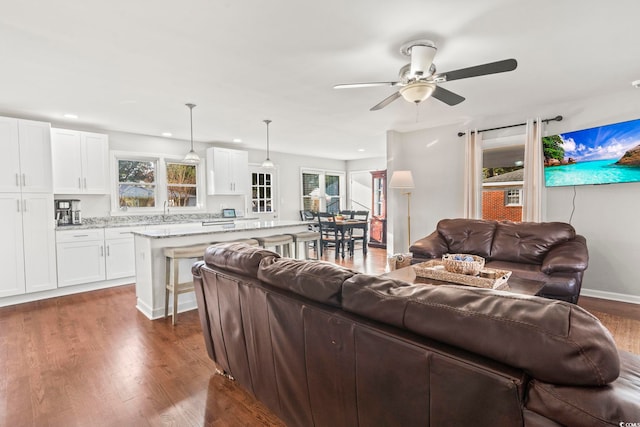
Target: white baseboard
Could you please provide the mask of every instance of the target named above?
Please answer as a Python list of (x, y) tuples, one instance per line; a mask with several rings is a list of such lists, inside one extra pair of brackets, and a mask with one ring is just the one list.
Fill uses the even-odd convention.
[(619, 293), (598, 290), (588, 289), (582, 288), (580, 293), (582, 296), (591, 297), (602, 299), (618, 301), (627, 303), (640, 304), (640, 296), (636, 295), (623, 294)]
[(86, 292), (120, 286), (133, 284), (135, 281), (135, 277), (128, 277), (126, 278), (109, 280), (71, 286), (67, 286), (45, 291), (0, 298), (0, 307), (8, 306), (41, 300), (69, 295)]

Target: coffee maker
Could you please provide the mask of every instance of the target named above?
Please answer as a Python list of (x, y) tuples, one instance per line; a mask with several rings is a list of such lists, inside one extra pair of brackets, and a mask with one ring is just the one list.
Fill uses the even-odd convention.
[(55, 200), (55, 217), (57, 225), (61, 226), (68, 225), (77, 225), (82, 223), (81, 213), (80, 206), (80, 200), (72, 199), (74, 200)]

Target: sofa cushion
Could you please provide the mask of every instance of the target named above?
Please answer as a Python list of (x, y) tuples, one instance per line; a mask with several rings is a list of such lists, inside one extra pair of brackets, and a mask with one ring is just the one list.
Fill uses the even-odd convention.
[(491, 242), (493, 242), (496, 225), (496, 221), (465, 219), (460, 218), (456, 219), (442, 219), (437, 225), (437, 230), (447, 243), (449, 253), (469, 253), (481, 256), (486, 258), (490, 256), (491, 248)]
[(411, 284), (382, 277), (361, 274), (352, 277), (343, 284), (342, 303), (344, 309), (373, 319), (407, 329), (424, 336), (465, 349), (521, 369), (538, 379), (558, 384), (579, 385), (603, 385), (614, 380), (619, 374), (619, 358), (613, 338), (599, 320), (581, 308), (572, 304), (506, 292), (460, 286)]
[(620, 354), (621, 370), (618, 379), (604, 387), (580, 387), (551, 384), (536, 380), (530, 381), (526, 407), (539, 414), (554, 420), (563, 425), (572, 426), (586, 426), (637, 425), (640, 421), (640, 357), (621, 350)]
[(491, 258), (499, 260), (533, 264), (541, 264), (546, 254), (553, 246), (575, 238), (575, 229), (569, 224), (557, 222), (541, 223), (526, 222), (518, 223), (506, 221), (497, 223), (491, 251)]
[(267, 258), (277, 258), (281, 257), (277, 253), (267, 250), (255, 247), (242, 243), (221, 243), (210, 246), (206, 250), (204, 256), (205, 263), (234, 273), (252, 277), (257, 277), (258, 268), (262, 259)]
[(538, 295), (570, 296), (579, 294), (579, 274), (575, 273), (556, 273), (552, 275), (545, 274), (542, 270), (540, 265), (536, 264), (526, 264), (514, 262), (502, 261), (492, 261), (485, 264), (487, 268), (512, 271), (512, 275), (519, 278), (544, 282), (545, 285)]
[(327, 262), (309, 261), (286, 258), (265, 258), (261, 264), (258, 273), (258, 278), (269, 285), (290, 291), (315, 301), (339, 307), (341, 306), (341, 289), (344, 281), (358, 272)]

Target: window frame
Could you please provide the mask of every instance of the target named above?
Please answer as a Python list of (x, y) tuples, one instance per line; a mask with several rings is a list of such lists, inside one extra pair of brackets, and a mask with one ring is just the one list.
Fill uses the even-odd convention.
[[(514, 207), (518, 206), (519, 207), (523, 206), (523, 202), (522, 197), (523, 189), (521, 188), (506, 188), (504, 191), (504, 205), (508, 207)], [(512, 197), (508, 194), (511, 192), (517, 192), (517, 200), (514, 204), (510, 202), (510, 197)]]
[[(206, 180), (203, 160), (196, 165), (196, 193), (197, 201), (196, 206), (188, 206), (184, 207), (174, 206), (168, 207), (168, 194), (167, 163), (184, 163), (182, 157), (174, 155), (147, 153), (143, 152), (115, 151), (111, 151), (111, 216), (126, 215), (136, 215), (174, 213), (199, 213), (206, 212)], [(137, 208), (133, 207), (121, 208), (119, 205), (119, 160), (156, 161), (155, 194), (156, 205), (153, 207), (143, 207)]]
[(300, 181), (300, 209), (303, 210), (307, 209), (305, 206), (304, 200), (311, 197), (304, 194), (304, 174), (319, 175), (318, 190), (319, 190), (318, 201), (318, 211), (324, 212), (327, 211), (327, 197), (337, 198), (335, 195), (331, 195), (327, 196), (326, 191), (326, 176), (338, 176), (338, 189), (339, 193), (337, 196), (339, 203), (338, 211), (346, 209), (346, 172), (342, 171), (305, 168), (301, 168), (299, 177)]

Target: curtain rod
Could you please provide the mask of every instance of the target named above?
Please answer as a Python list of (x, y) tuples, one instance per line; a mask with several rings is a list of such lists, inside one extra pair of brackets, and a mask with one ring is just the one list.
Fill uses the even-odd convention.
[[(522, 123), (491, 128), (479, 130), (477, 132), (479, 133), (483, 132), (503, 129), (515, 127), (522, 126), (526, 125), (526, 121), (525, 123)], [(559, 114), (558, 116), (551, 118), (540, 120), (544, 123), (547, 123), (551, 121), (562, 121), (563, 117)], [(463, 132), (458, 132), (458, 136), (460, 137), (465, 135), (467, 133)], [(471, 133), (473, 133), (477, 131), (471, 131)]]

